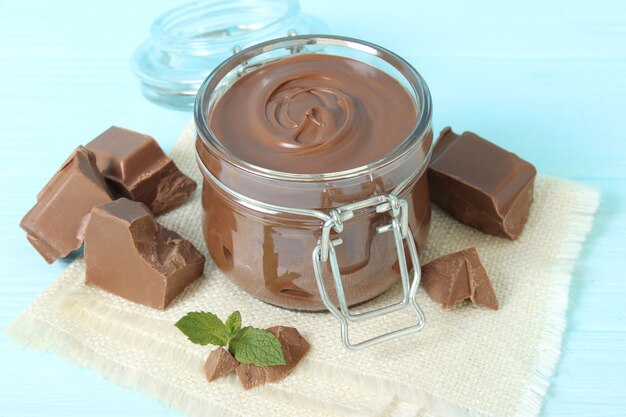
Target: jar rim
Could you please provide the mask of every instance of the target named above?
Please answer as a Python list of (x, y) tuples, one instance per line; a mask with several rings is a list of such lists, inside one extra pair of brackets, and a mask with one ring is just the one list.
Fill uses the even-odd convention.
[[(198, 136), (208, 150), (216, 153), (219, 159), (250, 173), (264, 178), (285, 181), (314, 182), (346, 179), (370, 174), (372, 171), (392, 163), (423, 143), (431, 129), (432, 107), (430, 92), (426, 83), (419, 73), (404, 59), (387, 49), (372, 43), (349, 37), (330, 35), (299, 35), (279, 38), (257, 44), (241, 51), (227, 59), (214, 69), (199, 88), (194, 107), (194, 118)], [(218, 140), (210, 128), (208, 118), (208, 106), (211, 93), (225, 75), (242, 63), (263, 53), (278, 49), (297, 48), (308, 45), (322, 45), (347, 47), (379, 57), (398, 70), (410, 85), (418, 101), (418, 115), (411, 131), (399, 145), (382, 157), (368, 164), (345, 170), (326, 173), (307, 174), (278, 171), (253, 164), (236, 156)], [(423, 166), (418, 166), (415, 170), (420, 170)], [(431, 143), (428, 154), (432, 147)]]

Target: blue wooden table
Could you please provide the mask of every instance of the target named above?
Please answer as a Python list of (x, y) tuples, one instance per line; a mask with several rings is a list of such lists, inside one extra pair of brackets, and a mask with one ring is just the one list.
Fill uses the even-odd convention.
[[(425, 77), (433, 94), (435, 130), (451, 124), (456, 130), (473, 130), (532, 161), (541, 172), (577, 180), (601, 188), (603, 195), (597, 219), (574, 274), (562, 357), (545, 403), (543, 416), (626, 416), (626, 125), (626, 4), (623, 0), (573, 1), (530, 0), (517, 2), (444, 0), (433, 2), (416, 1), (302, 0), (303, 8), (325, 19), (333, 33), (358, 37), (386, 46), (408, 59)], [(37, 192), (77, 144), (86, 142), (113, 123), (154, 135), (167, 150), (191, 115), (158, 107), (142, 98), (128, 62), (134, 47), (147, 37), (149, 24), (155, 16), (173, 6), (173, 2), (151, 0), (86, 2), (77, 0), (0, 0), (0, 295), (0, 327), (4, 327), (68, 265), (62, 261), (49, 267), (30, 247), (17, 223), (33, 203)], [(177, 413), (144, 396), (111, 383), (52, 354), (17, 347), (3, 332), (0, 336), (0, 416), (173, 416)]]

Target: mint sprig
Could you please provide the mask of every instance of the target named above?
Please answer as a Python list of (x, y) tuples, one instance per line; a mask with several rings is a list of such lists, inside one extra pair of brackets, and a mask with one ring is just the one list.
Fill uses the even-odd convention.
[(189, 312), (174, 325), (193, 342), (203, 346), (209, 344), (220, 346), (226, 346), (227, 350), (241, 363), (262, 366), (285, 365), (284, 353), (280, 343), (276, 336), (268, 331), (248, 326), (242, 328), (242, 321), (239, 311), (235, 311), (223, 322), (213, 312)]
[(209, 312), (204, 312), (191, 312), (179, 320), (175, 325), (179, 330), (187, 336), (189, 340), (196, 344), (203, 345), (203, 346), (208, 344), (220, 346), (226, 346), (229, 341), (225, 324), (215, 315)]
[(260, 366), (281, 365), (285, 365), (284, 354), (281, 346), (276, 336), (268, 331), (251, 327), (243, 327), (230, 342), (229, 346), (232, 348), (232, 353), (236, 360), (242, 363), (252, 363)]
[(239, 311), (235, 311), (226, 319), (225, 324), (228, 335), (234, 337), (234, 335), (238, 333), (241, 329), (242, 322), (241, 315)]

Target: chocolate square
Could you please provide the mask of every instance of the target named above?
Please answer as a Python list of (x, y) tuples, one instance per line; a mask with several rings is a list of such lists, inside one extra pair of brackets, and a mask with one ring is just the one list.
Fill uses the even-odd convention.
[(183, 174), (163, 151), (155, 140), (150, 136), (126, 129), (113, 126), (88, 143), (86, 147), (95, 153), (98, 167), (109, 184), (116, 197), (124, 197), (143, 203), (156, 215), (175, 208), (187, 200), (196, 187), (195, 182)]
[(205, 258), (193, 245), (175, 232), (162, 227), (155, 219), (145, 205), (122, 198), (113, 202), (94, 207), (85, 234), (86, 283), (98, 286), (112, 293), (134, 302), (155, 308), (163, 309), (192, 282), (203, 273)]
[(97, 205), (112, 201), (111, 196), (103, 178), (97, 167), (94, 154), (80, 145), (65, 162), (54, 176), (38, 194), (36, 203), (20, 222), (20, 227), (26, 231), (28, 240), (48, 263), (52, 263), (56, 260), (64, 257), (81, 247), (83, 240), (83, 232), (92, 208)]
[(435, 145), (428, 171), (428, 176), (431, 200), (458, 220), (483, 232), (515, 240), (519, 237), (528, 218), (531, 204), (533, 200), (533, 190), (536, 173), (535, 167), (526, 161), (471, 132), (465, 132), (459, 136), (448, 127), (442, 131)]

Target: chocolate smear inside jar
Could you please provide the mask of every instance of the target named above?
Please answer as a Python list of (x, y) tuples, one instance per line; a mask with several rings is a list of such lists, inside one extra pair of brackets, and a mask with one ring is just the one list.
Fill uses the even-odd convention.
[[(418, 249), (425, 244), (430, 222), (430, 207), (425, 170), (432, 141), (429, 114), (398, 77), (360, 60), (337, 55), (303, 53), (269, 61), (251, 70), (245, 70), (230, 84), (201, 89), (198, 103), (211, 102), (206, 108), (195, 108), (199, 136), (196, 147), (205, 177), (203, 186), (204, 234), (211, 256), (232, 281), (257, 298), (272, 304), (295, 309), (320, 310), (324, 308), (315, 279), (311, 255), (320, 238), (322, 223), (320, 219), (255, 209), (238, 201), (216, 181), (247, 197), (277, 206), (327, 211), (355, 202), (388, 194), (405, 181), (398, 197), (408, 202), (408, 221)], [(353, 218), (343, 224), (342, 244), (335, 247), (348, 305), (360, 303), (381, 294), (400, 280), (398, 262), (392, 233), (378, 233), (376, 228), (390, 223), (390, 215), (370, 207), (358, 211)], [(332, 297), (334, 286), (329, 268), (325, 267), (325, 279)], [(416, 127), (425, 116), (429, 122)]]

